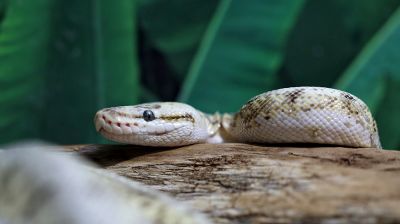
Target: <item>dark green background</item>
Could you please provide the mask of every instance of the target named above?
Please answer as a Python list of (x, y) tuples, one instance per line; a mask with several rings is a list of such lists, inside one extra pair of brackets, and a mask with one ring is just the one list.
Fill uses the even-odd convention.
[(147, 101), (180, 101), (189, 103), (206, 112), (233, 112), (254, 95), (281, 87), (307, 85), (333, 87), (353, 93), (367, 103), (377, 120), (383, 146), (388, 149), (400, 149), (400, 102), (398, 98), (400, 90), (400, 0), (248, 0), (144, 0), (140, 1), (124, 0), (0, 0), (0, 143), (7, 143), (22, 139), (38, 138), (62, 144), (93, 143), (104, 141), (96, 133), (93, 126), (93, 115), (99, 109), (110, 106), (134, 104)]

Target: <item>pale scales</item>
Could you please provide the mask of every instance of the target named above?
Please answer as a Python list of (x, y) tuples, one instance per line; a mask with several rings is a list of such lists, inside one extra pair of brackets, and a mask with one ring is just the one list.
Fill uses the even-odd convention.
[[(176, 146), (207, 142), (215, 143), (230, 142), (271, 143), (309, 143), (328, 144), (344, 146), (381, 148), (377, 127), (375, 122), (367, 106), (362, 100), (351, 94), (339, 90), (321, 87), (291, 87), (270, 91), (259, 95), (248, 101), (235, 115), (225, 114), (207, 115), (186, 104), (173, 102), (159, 102), (102, 109), (96, 113), (95, 120), (96, 129), (105, 137), (111, 140), (124, 143), (153, 146)], [(151, 113), (154, 119), (144, 120), (143, 112)]]
[(67, 155), (62, 148), (54, 146), (34, 143), (26, 143), (12, 146), (0, 151), (0, 224), (86, 224), (90, 223), (103, 224), (109, 224), (116, 223), (121, 224), (144, 223), (177, 224), (181, 223), (204, 224), (211, 223), (206, 217), (190, 209), (188, 205), (174, 200), (163, 193), (153, 190), (146, 186), (109, 172), (95, 167), (86, 161), (74, 155)]

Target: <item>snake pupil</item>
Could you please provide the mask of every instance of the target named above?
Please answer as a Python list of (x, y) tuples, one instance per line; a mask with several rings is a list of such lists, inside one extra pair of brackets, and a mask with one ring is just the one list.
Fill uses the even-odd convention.
[(155, 115), (154, 115), (153, 111), (149, 110), (145, 110), (143, 113), (143, 116), (144, 120), (148, 122), (153, 120), (155, 119)]

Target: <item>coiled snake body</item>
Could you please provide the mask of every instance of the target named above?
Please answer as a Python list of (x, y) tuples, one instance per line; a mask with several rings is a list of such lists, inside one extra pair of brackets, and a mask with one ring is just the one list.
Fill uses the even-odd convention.
[(368, 108), (364, 102), (355, 96), (339, 90), (320, 87), (292, 87), (267, 92), (254, 97), (250, 100), (235, 114), (217, 114), (209, 115), (201, 112), (186, 104), (174, 102), (164, 102), (148, 103), (132, 106), (125, 106), (102, 109), (96, 113), (95, 120), (96, 129), (106, 138), (117, 142), (150, 146), (178, 146), (204, 142), (216, 143), (229, 142), (278, 143), (308, 143), (329, 144), (354, 147), (366, 147), (381, 148), (377, 127), (375, 122)]
[[(381, 148), (376, 124), (367, 106), (358, 98), (348, 93), (333, 89), (317, 87), (296, 87), (270, 91), (252, 98), (235, 114), (221, 114), (207, 115), (186, 104), (169, 102), (163, 103), (150, 103), (131, 106), (108, 108), (98, 111), (95, 117), (96, 129), (106, 138), (119, 142), (152, 146), (177, 146), (205, 142), (219, 143), (225, 142), (286, 143), (314, 143), (331, 144), (355, 147), (368, 147)], [(166, 196), (135, 183), (89, 166), (83, 160), (43, 150), (43, 146), (32, 146), (26, 147), (19, 146), (14, 150), (0, 152), (0, 217), (0, 223), (105, 223), (210, 223), (205, 217), (186, 208)]]
[(98, 168), (83, 158), (63, 152), (63, 148), (40, 143), (30, 142), (10, 146), (5, 150), (0, 150), (0, 224), (7, 224), (103, 224), (130, 224), (134, 223), (147, 224), (155, 223), (160, 224), (206, 224), (211, 223), (205, 216), (193, 210), (185, 203), (176, 201), (164, 193), (154, 190), (149, 187), (107, 171), (103, 169)]

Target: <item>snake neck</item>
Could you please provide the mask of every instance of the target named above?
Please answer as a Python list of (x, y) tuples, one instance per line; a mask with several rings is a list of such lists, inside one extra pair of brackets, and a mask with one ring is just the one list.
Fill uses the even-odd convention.
[(208, 131), (209, 136), (207, 140), (205, 141), (208, 143), (219, 143), (236, 142), (234, 137), (230, 134), (231, 132), (231, 127), (234, 117), (234, 115), (227, 113), (221, 114), (217, 112), (211, 115), (210, 114), (206, 114)]

